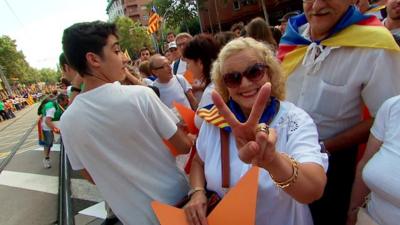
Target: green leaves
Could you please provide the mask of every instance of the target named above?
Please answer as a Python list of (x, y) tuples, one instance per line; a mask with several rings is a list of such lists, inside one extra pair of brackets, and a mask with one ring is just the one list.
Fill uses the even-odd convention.
[(29, 84), (30, 83), (35, 83), (41, 81), (55, 83), (59, 80), (60, 76), (60, 72), (50, 69), (46, 69), (38, 70), (31, 67), (26, 60), (24, 55), (22, 51), (18, 51), (17, 48), (16, 41), (5, 35), (0, 37), (0, 65), (2, 66), (4, 74), (11, 84), (14, 82)]
[(115, 24), (117, 25), (120, 45), (123, 50), (127, 49), (128, 52), (131, 57), (138, 53), (141, 48), (146, 47), (151, 48), (151, 40), (149, 35), (145, 27), (141, 26), (141, 24), (135, 21), (134, 21), (127, 17), (123, 16), (116, 19)]
[(153, 3), (157, 8), (159, 15), (164, 17), (164, 22), (166, 23), (165, 28), (169, 30), (173, 30), (176, 28), (182, 27), (186, 29), (180, 31), (184, 31), (187, 32), (186, 28), (188, 27), (187, 21), (197, 20), (198, 15), (197, 14), (197, 8), (195, 0), (154, 0)]

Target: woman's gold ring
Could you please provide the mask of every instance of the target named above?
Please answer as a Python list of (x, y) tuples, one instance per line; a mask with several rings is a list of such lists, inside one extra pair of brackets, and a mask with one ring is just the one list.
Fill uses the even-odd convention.
[(264, 132), (266, 132), (264, 133), (269, 134), (269, 126), (265, 123), (262, 123), (258, 124), (256, 128), (256, 132), (261, 132), (259, 131)]

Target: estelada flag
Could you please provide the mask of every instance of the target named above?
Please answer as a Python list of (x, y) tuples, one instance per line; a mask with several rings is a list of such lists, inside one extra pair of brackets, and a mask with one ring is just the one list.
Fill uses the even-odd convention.
[(152, 33), (156, 32), (159, 28), (159, 23), (160, 17), (157, 12), (157, 11), (154, 5), (153, 5), (151, 9), (150, 14), (148, 25), (148, 33), (152, 34)]
[[(350, 47), (373, 48), (379, 48), (397, 51), (400, 51), (399, 47), (396, 43), (392, 35), (375, 16), (364, 15), (357, 11), (354, 6), (351, 6), (339, 22), (330, 33), (327, 38), (315, 42), (324, 46), (337, 46)], [(286, 31), (279, 45), (278, 57), (282, 64), (285, 76), (289, 76), (297, 67), (300, 64), (304, 57), (308, 47), (312, 42), (301, 35), (299, 28), (308, 22), (304, 14), (290, 18), (289, 20)]]

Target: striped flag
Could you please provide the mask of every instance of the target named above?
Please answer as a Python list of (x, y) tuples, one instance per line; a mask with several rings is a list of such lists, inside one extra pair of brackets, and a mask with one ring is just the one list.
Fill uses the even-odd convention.
[(154, 5), (153, 5), (151, 9), (148, 25), (148, 33), (152, 34), (152, 33), (156, 32), (159, 28), (159, 24), (160, 18)]
[[(391, 50), (400, 51), (399, 47), (391, 34), (375, 16), (362, 15), (354, 6), (351, 6), (341, 20), (334, 28), (326, 39), (319, 41), (322, 46), (342, 46), (349, 47), (372, 48), (381, 48)], [(278, 57), (281, 62), (285, 76), (289, 76), (297, 67), (303, 59), (306, 53), (308, 46), (311, 42), (303, 37), (299, 32), (299, 27), (307, 23), (307, 20), (304, 14), (289, 18), (289, 20), (286, 31), (279, 44)]]

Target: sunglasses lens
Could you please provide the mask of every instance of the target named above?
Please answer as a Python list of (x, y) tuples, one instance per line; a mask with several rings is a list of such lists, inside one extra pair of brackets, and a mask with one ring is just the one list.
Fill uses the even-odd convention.
[(266, 67), (264, 65), (260, 64), (256, 64), (249, 68), (245, 74), (246, 78), (247, 78), (252, 81), (256, 81), (263, 77), (263, 76), (265, 72)]
[(224, 75), (223, 78), (224, 82), (226, 86), (231, 88), (239, 86), (241, 83), (242, 77), (241, 73), (237, 72), (233, 73), (229, 73)]
[(226, 86), (232, 88), (234, 88), (240, 86), (242, 79), (243, 75), (244, 76), (249, 80), (254, 82), (258, 81), (263, 78), (264, 75), (266, 71), (267, 67), (266, 65), (259, 63), (258, 63), (251, 66), (242, 73), (236, 72), (226, 74), (223, 76), (223, 80)]

